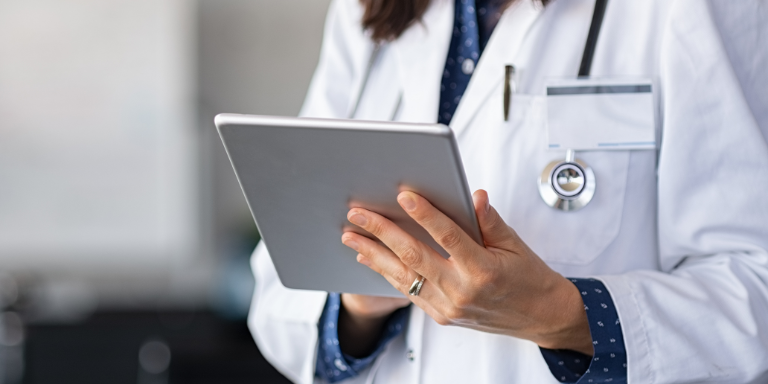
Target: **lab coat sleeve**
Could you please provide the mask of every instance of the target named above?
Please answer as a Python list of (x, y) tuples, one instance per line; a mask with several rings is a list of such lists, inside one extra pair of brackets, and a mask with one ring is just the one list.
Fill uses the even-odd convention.
[[(255, 249), (251, 262), (256, 284), (248, 321), (249, 327), (263, 356), (283, 374), (294, 382), (304, 384), (315, 382), (315, 368), (318, 334), (318, 322), (327, 297), (327, 292), (294, 290), (286, 288), (280, 282), (270, 255), (263, 242)], [(302, 110), (302, 116), (325, 117), (344, 117), (349, 104), (351, 91), (365, 59), (366, 40), (360, 26), (360, 4), (355, 0), (332, 0), (327, 17), (320, 59)]]
[[(615, 300), (625, 338), (630, 383), (768, 383), (768, 226), (768, 145), (750, 109), (717, 30), (707, 1), (681, 0), (674, 4), (664, 34), (660, 58), (663, 132), (658, 168), (658, 200), (659, 256), (663, 271), (636, 271), (614, 276), (599, 276)], [(757, 50), (766, 48), (757, 41), (743, 41)]]
[(315, 362), (318, 334), (317, 322), (320, 317), (327, 296), (327, 292), (295, 290), (284, 287), (280, 282), (269, 254), (263, 242), (258, 245), (251, 260), (251, 266), (254, 272), (256, 285), (248, 320), (249, 328), (263, 356), (280, 372), (295, 383), (308, 384), (314, 382)]

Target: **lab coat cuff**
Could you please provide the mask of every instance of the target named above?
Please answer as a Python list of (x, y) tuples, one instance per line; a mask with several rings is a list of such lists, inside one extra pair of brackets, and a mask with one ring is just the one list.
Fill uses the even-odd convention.
[(627, 357), (627, 365), (628, 383), (646, 382), (651, 383), (655, 382), (655, 376), (651, 366), (651, 359), (647, 329), (638, 299), (631, 287), (629, 277), (618, 275), (610, 275), (594, 277), (604, 283), (614, 301), (621, 325)]

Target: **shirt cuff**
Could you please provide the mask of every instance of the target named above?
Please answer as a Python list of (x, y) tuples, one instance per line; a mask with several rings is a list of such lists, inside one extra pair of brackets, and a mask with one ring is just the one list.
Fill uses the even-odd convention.
[(627, 383), (627, 369), (626, 350), (619, 318), (612, 297), (602, 282), (596, 279), (589, 278), (585, 279), (568, 278), (580, 291), (586, 312), (594, 348), (594, 356), (589, 356), (578, 352), (567, 350), (552, 350), (540, 348), (543, 356), (553, 375), (562, 383)]
[(340, 293), (329, 293), (325, 306), (318, 324), (319, 332), (318, 351), (317, 355), (315, 375), (331, 383), (335, 383), (356, 376), (373, 362), (384, 349), (387, 343), (399, 335), (405, 327), (410, 307), (401, 308), (394, 312), (388, 320), (377, 346), (369, 356), (361, 358), (355, 358), (345, 354), (341, 350), (339, 345), (337, 325), (341, 302)]

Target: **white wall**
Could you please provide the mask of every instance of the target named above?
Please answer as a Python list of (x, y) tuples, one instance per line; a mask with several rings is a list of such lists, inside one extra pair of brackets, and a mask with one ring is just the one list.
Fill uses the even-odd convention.
[(96, 300), (109, 305), (143, 305), (161, 302), (200, 305), (220, 277), (218, 264), (231, 241), (254, 227), (211, 120), (216, 113), (227, 112), (296, 115), (299, 109), (319, 53), (323, 23), (329, 0), (0, 0), (0, 271), (9, 271), (30, 282), (39, 306), (61, 310), (90, 307)]
[(196, 209), (194, 95), (194, 3), (186, 0), (4, 0), (0, 2), (0, 168), (0, 261), (4, 268), (94, 268), (130, 266), (148, 267), (193, 255), (197, 228)]

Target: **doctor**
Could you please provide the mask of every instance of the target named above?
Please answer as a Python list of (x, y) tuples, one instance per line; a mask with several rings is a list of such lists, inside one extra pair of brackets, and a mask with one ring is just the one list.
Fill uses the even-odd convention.
[[(768, 199), (768, 145), (743, 94), (706, 2), (697, 0), (610, 1), (600, 21), (602, 0), (575, 0), (494, 2), (477, 0), (334, 0), (329, 12), (321, 58), (303, 110), (303, 116), (449, 123), (457, 137), (468, 179), (485, 245), (474, 244), (430, 203), (412, 192), (401, 193), (397, 201), (453, 256), (446, 261), (377, 214), (357, 208), (348, 213), (349, 221), (375, 234), (386, 247), (347, 232), (342, 242), (359, 252), (358, 261), (380, 273), (405, 294), (403, 300), (291, 290), (281, 285), (263, 243), (253, 255), (257, 285), (248, 323), (262, 352), (278, 369), (295, 382), (499, 383), (616, 382), (645, 383), (768, 383)], [(578, 210), (563, 210), (546, 204), (535, 181), (548, 165), (566, 158), (565, 150), (552, 150), (548, 138), (546, 87), (549, 78), (576, 78), (588, 57), (587, 73), (596, 78), (648, 78), (654, 81), (657, 150), (597, 150), (578, 152), (574, 161), (589, 165), (597, 185), (589, 202)], [(584, 114), (610, 113), (599, 109)]]

